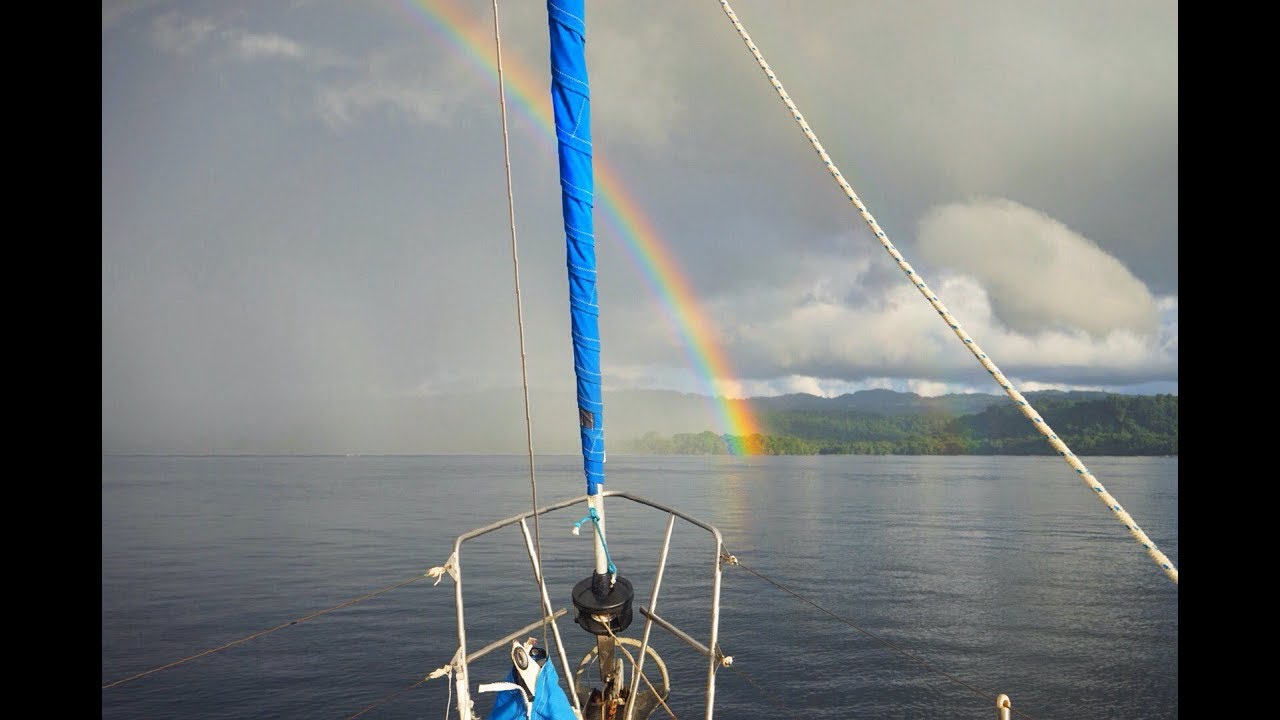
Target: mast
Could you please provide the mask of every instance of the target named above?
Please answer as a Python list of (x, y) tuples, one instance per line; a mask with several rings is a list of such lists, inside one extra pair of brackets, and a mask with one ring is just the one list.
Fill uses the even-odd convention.
[(574, 585), (573, 600), (577, 613), (574, 621), (596, 636), (605, 702), (618, 700), (621, 683), (620, 673), (615, 672), (613, 633), (623, 632), (631, 623), (633, 591), (630, 581), (618, 576), (608, 554), (603, 495), (605, 453), (594, 226), (592, 213), (594, 201), (589, 86), (585, 55), (585, 0), (547, 0), (550, 39), (551, 95), (558, 147), (563, 221), (565, 229), (570, 311), (580, 433), (588, 500), (588, 517), (594, 548), (593, 575)]

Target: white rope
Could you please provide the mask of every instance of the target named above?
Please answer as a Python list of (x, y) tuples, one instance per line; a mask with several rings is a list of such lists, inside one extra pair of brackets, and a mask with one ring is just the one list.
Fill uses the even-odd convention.
[[(528, 462), (531, 487), (534, 527), (534, 534), (538, 565), (541, 566), (541, 551), (534, 455), (532, 444), (532, 425), (519, 272), (517, 237), (510, 158), (499, 20), (497, 0), (492, 0), (495, 51), (506, 176), (514, 283), (525, 417)], [(543, 645), (549, 646), (547, 635), (547, 620), (543, 621)], [(542, 580), (539, 576), (537, 580), (541, 591)]]
[(457, 583), (458, 577), (456, 566), (457, 562), (457, 557), (456, 552), (451, 554), (444, 565), (430, 568), (425, 575), (428, 577), (435, 577), (436, 581), (433, 585), (438, 585), (446, 572)]
[(449, 711), (451, 707), (452, 701), (453, 684), (452, 683), (452, 665), (445, 667), (450, 676), (450, 681), (447, 683), (448, 687), (448, 692), (445, 712), (444, 713), (444, 720), (448, 720)]
[(1173, 564), (1120, 505), (1069, 449), (959, 324), (933, 292), (906, 261), (841, 174), (785, 90), (726, 0), (719, 0), (722, 8), (801, 129), (829, 171), (881, 244), (922, 294), (1039, 431), (1098, 497), (1116, 516), (1171, 579), (1177, 584), (1179, 573)]

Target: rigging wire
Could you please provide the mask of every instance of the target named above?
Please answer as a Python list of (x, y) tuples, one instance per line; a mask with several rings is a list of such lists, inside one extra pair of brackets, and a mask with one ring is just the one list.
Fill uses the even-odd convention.
[(430, 680), (446, 676), (450, 679), (446, 684), (448, 688), (448, 694), (445, 712), (445, 719), (447, 720), (452, 701), (454, 672), (456, 668), (455, 662), (451, 661), (450, 663), (429, 673), (422, 679), (406, 687), (388, 694), (371, 705), (353, 715), (349, 716), (347, 720), (351, 720), (360, 716), (379, 706), (388, 702)]
[[(667, 712), (673, 720), (678, 720), (677, 716), (644, 673), (640, 672), (640, 676), (658, 701)], [(610, 636), (615, 642), (615, 648), (621, 650), (631, 662), (633, 668), (637, 668), (638, 664), (636, 660), (620, 641), (609, 626), (606, 621), (603, 625)], [(604, 670), (602, 666), (601, 670), (602, 674)]]
[[(386, 703), (405, 693), (410, 691), (428, 681), (430, 677), (425, 677), (406, 687), (393, 692), (360, 711), (348, 717), (347, 720), (353, 720)], [(449, 706), (447, 704), (446, 711), (446, 719), (448, 712)], [(447, 683), (451, 690), (453, 684)], [(450, 694), (450, 705), (451, 703), (451, 692)]]
[[(838, 621), (900, 653), (906, 657), (943, 676), (983, 698), (995, 702), (999, 696), (985, 692), (941, 669), (924, 659), (869, 631), (823, 607), (776, 581), (745, 565), (735, 556), (729, 554), (725, 560), (727, 564), (736, 565)], [(1010, 708), (1012, 712), (1029, 720), (1036, 719), (1015, 708)]]
[(107, 689), (130, 682), (159, 671), (177, 666), (198, 658), (217, 652), (290, 626), (295, 625), (320, 616), (355, 604), (376, 596), (407, 585), (420, 579), (427, 575), (419, 575), (381, 589), (336, 605), (249, 635), (222, 645), (134, 675), (102, 686), (102, 690)]
[[(540, 535), (535, 467), (532, 439), (532, 427), (523, 315), (519, 273), (518, 250), (507, 118), (498, 8), (498, 0), (492, 0), (498, 95), (499, 99), (502, 132), (512, 256), (516, 310), (517, 318), (528, 458), (534, 523), (534, 534), (537, 556), (537, 582), (539, 589), (539, 608), (542, 608), (541, 593), (543, 586)], [(543, 619), (543, 647), (549, 647), (547, 619)]]
[(734, 665), (728, 665), (729, 669), (741, 675), (746, 681), (757, 689), (765, 700), (776, 709), (780, 711), (784, 716), (792, 712), (782, 705), (770, 694), (770, 692), (743, 670)]
[(1113, 497), (1070, 450), (968, 334), (896, 248), (835, 165), (726, 0), (718, 0), (727, 16), (824, 164), (881, 244), (912, 282), (993, 378), (1059, 454), (1077, 473), (1085, 483), (1125, 526), (1174, 583), (1178, 584), (1178, 571), (1169, 558), (1163, 553)]

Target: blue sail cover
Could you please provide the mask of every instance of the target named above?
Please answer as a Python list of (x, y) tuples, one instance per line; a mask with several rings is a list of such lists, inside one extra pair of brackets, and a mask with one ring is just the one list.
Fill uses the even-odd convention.
[[(527, 706), (521, 690), (503, 690), (498, 695), (487, 720), (578, 720), (569, 701), (559, 684), (554, 665), (549, 659), (540, 672), (534, 688), (534, 700), (526, 715)], [(514, 667), (508, 674), (506, 681), (514, 683), (516, 679)]]
[(604, 480), (604, 424), (601, 382), (594, 226), (592, 213), (594, 184), (592, 162), (589, 85), (585, 57), (585, 19), (584, 0), (547, 0), (550, 35), (551, 90), (562, 190), (562, 210), (566, 239), (571, 321), (581, 441), (588, 495), (597, 495)]

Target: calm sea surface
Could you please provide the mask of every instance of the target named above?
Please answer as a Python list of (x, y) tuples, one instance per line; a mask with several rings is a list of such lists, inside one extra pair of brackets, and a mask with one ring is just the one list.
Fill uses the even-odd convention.
[[(1178, 718), (1178, 589), (1063, 461), (1050, 457), (614, 457), (608, 462), (608, 485), (683, 511), (722, 530), (726, 546), (745, 564), (880, 639), (834, 619), (741, 568), (724, 569), (719, 642), (736, 663), (716, 675), (716, 718), (995, 718), (993, 695), (1007, 693), (1015, 710), (1038, 720)], [(530, 509), (531, 495), (527, 457), (431, 456), (427, 457), (104, 457), (102, 463), (102, 685), (134, 675), (391, 585), (444, 563), (458, 534)], [(452, 579), (425, 580), (101, 692), (103, 718), (347, 718), (448, 663), (458, 646)], [(536, 590), (519, 530), (507, 528), (464, 544), (462, 558), (469, 652), (538, 618)], [(1171, 559), (1178, 563), (1178, 458), (1085, 458), (1089, 468)], [(714, 544), (708, 532), (678, 520), (656, 610), (706, 643)], [(571, 609), (559, 627), (574, 668), (595, 641), (572, 622), (571, 586), (591, 573), (591, 542), (569, 531), (586, 509), (579, 505), (542, 516), (538, 524), (553, 604)], [(648, 606), (667, 515), (645, 506), (614, 498), (607, 502), (610, 550), (619, 571), (636, 586), (636, 604)], [(669, 633), (655, 628), (652, 643), (672, 674), (671, 708), (678, 718), (703, 717), (707, 661)], [(448, 684), (434, 679), (361, 716), (365, 718), (442, 718), (451, 699)], [(585, 493), (579, 457), (537, 458), (538, 501), (541, 505)], [(472, 685), (501, 680), (510, 662), (498, 651), (472, 665)], [(486, 717), (493, 699), (477, 695), (476, 712)], [(640, 636), (639, 614), (627, 635)]]

